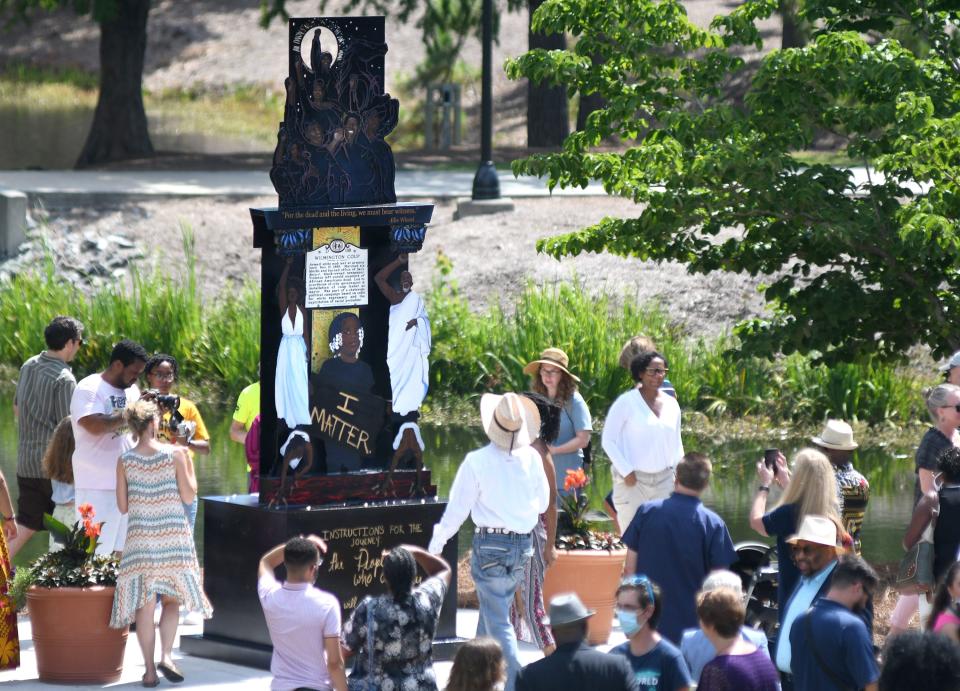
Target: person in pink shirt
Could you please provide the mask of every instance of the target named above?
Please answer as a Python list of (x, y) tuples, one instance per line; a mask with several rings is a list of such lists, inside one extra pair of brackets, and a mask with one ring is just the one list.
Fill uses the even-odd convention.
[[(272, 691), (291, 691), (306, 688), (318, 691), (347, 691), (345, 668), (340, 648), (341, 611), (339, 602), (335, 596), (314, 586), (327, 546), (316, 534), (305, 537), (295, 537), (265, 553), (259, 563), (258, 593), (274, 649), (271, 661)], [(277, 582), (274, 571), (282, 562), (285, 567), (288, 579), (283, 583)]]
[(948, 569), (942, 581), (938, 586), (926, 628), (936, 633), (945, 635), (960, 644), (960, 562), (954, 562)]

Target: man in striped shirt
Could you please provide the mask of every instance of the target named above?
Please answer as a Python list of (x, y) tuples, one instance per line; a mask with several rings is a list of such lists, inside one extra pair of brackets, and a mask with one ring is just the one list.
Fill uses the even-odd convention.
[(8, 544), (11, 559), (36, 531), (42, 530), (43, 513), (53, 513), (52, 486), (42, 471), (42, 458), (55, 427), (70, 411), (70, 402), (76, 386), (76, 380), (68, 363), (73, 360), (82, 344), (83, 323), (71, 317), (58, 316), (46, 327), (44, 333), (47, 349), (26, 361), (21, 368), (14, 400), (14, 414), (18, 421), (19, 438), (17, 468), (18, 500), (16, 516), (3, 516), (3, 521), (16, 520), (18, 527), (17, 536)]

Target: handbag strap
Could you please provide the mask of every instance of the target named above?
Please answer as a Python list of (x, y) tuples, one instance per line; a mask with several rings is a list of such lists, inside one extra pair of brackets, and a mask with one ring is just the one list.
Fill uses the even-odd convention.
[(844, 681), (828, 666), (818, 650), (813, 633), (811, 620), (813, 611), (813, 605), (806, 612), (804, 622), (805, 626), (806, 640), (810, 647), (813, 653), (818, 666), (830, 679), (834, 684), (845, 691), (847, 691), (852, 688)]
[(367, 635), (368, 671), (368, 680), (373, 678), (374, 670), (374, 647), (373, 624), (373, 613), (375, 598), (368, 598), (366, 615), (367, 625)]

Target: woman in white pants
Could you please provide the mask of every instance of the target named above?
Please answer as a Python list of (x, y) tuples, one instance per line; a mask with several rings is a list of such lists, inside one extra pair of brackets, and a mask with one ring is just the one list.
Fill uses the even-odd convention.
[(612, 464), (613, 486), (613, 500), (621, 533), (627, 529), (639, 505), (647, 501), (666, 498), (672, 492), (674, 485), (674, 469), (684, 454), (681, 438), (681, 413), (677, 401), (659, 389), (668, 371), (667, 360), (657, 351), (647, 351), (633, 358), (630, 368), (636, 387), (618, 397), (609, 410), (602, 434), (602, 445)]

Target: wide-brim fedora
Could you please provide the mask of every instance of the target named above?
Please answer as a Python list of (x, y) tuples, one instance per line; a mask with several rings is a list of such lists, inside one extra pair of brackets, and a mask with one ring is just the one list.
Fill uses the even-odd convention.
[(581, 379), (569, 371), (569, 359), (566, 353), (562, 349), (550, 347), (546, 349), (540, 354), (540, 358), (529, 363), (522, 370), (524, 374), (534, 376), (538, 374), (541, 365), (546, 364), (556, 367), (572, 378), (575, 382), (579, 383)]
[(848, 423), (840, 420), (828, 420), (823, 430), (819, 436), (812, 437), (811, 441), (816, 445), (824, 448), (847, 451), (856, 449), (859, 445), (854, 440), (852, 428)]
[(536, 405), (529, 399), (512, 392), (501, 395), (487, 393), (481, 397), (480, 406), (482, 426), (489, 439), (497, 446), (509, 451), (515, 448), (529, 445), (538, 436), (540, 428), (540, 416)]
[(835, 521), (829, 517), (818, 515), (806, 515), (803, 520), (797, 533), (788, 538), (786, 542), (792, 545), (798, 541), (804, 541), (834, 548), (838, 548), (838, 528)]

